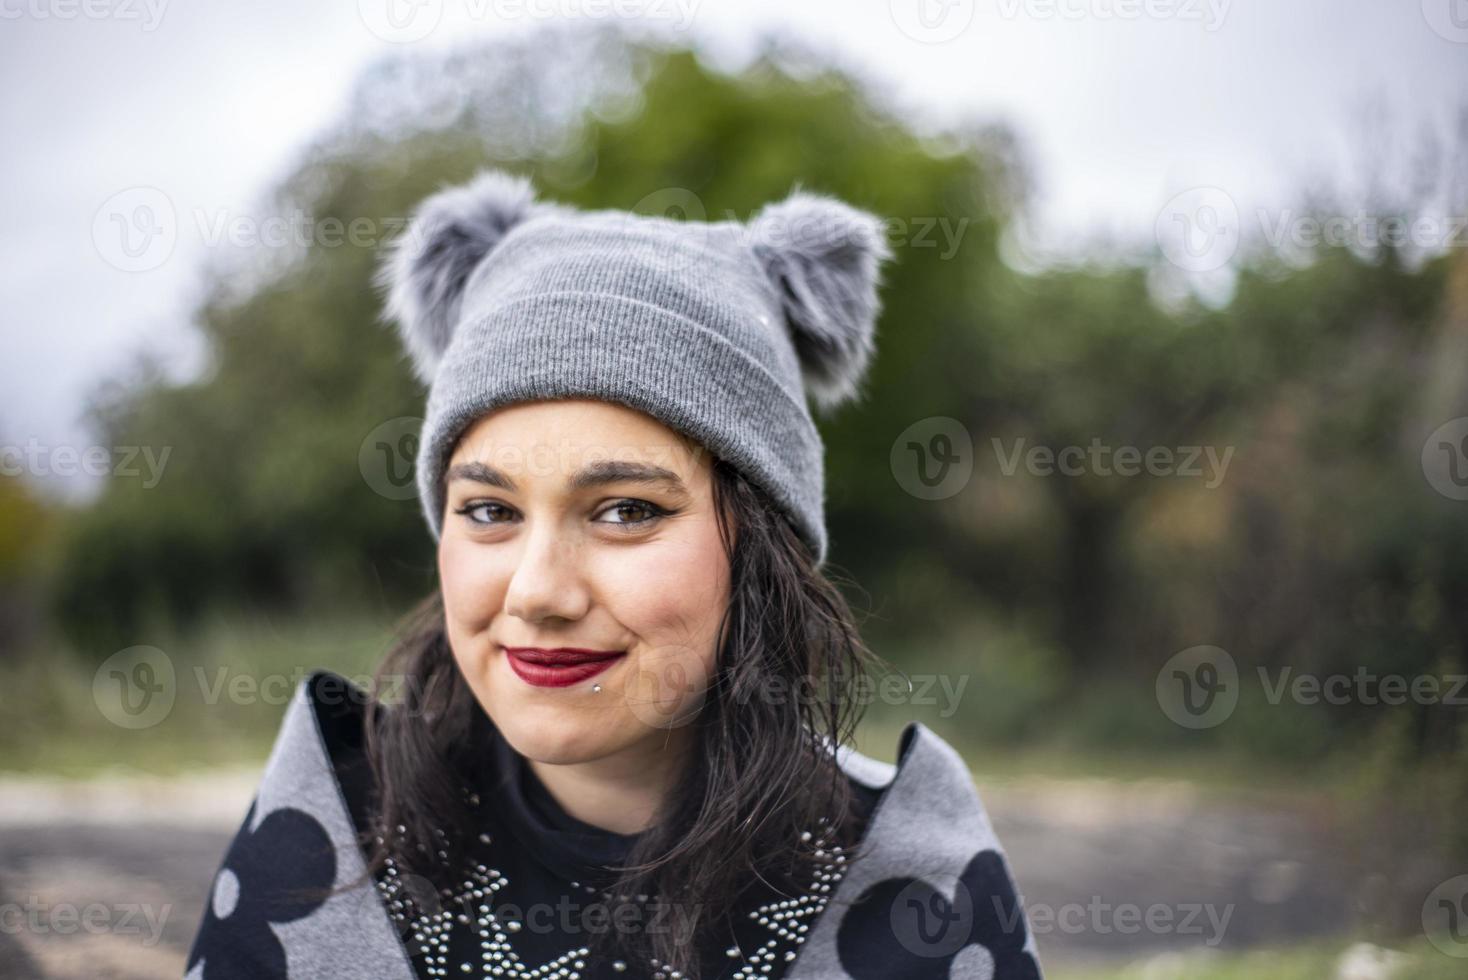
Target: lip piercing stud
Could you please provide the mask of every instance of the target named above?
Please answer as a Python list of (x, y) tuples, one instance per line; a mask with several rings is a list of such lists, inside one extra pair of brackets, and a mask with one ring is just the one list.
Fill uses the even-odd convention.
[(592, 688), (593, 693), (598, 693), (602, 689), (600, 684), (594, 684)]

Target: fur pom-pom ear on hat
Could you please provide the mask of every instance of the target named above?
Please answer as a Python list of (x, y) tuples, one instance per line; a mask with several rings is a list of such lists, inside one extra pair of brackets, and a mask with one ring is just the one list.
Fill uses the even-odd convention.
[(857, 396), (873, 353), (875, 322), (880, 312), (881, 264), (892, 257), (881, 219), (837, 199), (796, 188), (786, 199), (764, 208), (750, 220), (751, 246), (780, 295), (791, 336), (800, 359), (805, 390), (820, 410), (829, 410)]
[(529, 179), (497, 170), (483, 170), (467, 184), (445, 189), (422, 201), (407, 228), (393, 244), (378, 271), (375, 283), (386, 292), (385, 318), (396, 323), (417, 375), (426, 383), (430, 382), (458, 322), (464, 289), (471, 273), (513, 227), (529, 217), (536, 210), (535, 190)]

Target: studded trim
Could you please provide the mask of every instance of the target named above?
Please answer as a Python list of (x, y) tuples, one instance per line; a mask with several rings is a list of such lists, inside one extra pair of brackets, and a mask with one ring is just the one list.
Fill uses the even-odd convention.
[[(423, 880), (405, 874), (390, 856), (375, 884), (390, 917), (406, 937), (409, 952), (429, 978), (461, 977), (582, 980), (588, 970), (589, 946), (571, 947), (554, 959), (532, 967), (515, 949), (514, 937), (524, 924), (497, 911), (506, 904), (500, 893), (513, 884), (503, 872), (480, 861), (469, 863), (458, 886), (441, 888), (436, 895), (427, 895)], [(826, 908), (831, 894), (845, 873), (848, 858), (840, 844), (827, 846), (826, 819), (821, 817), (818, 833), (802, 832), (801, 842), (814, 844), (819, 866), (806, 890), (799, 896), (762, 905), (748, 912), (746, 918), (764, 930), (724, 951), (733, 969), (727, 980), (777, 980), (795, 959), (811, 927)], [(450, 952), (458, 931), (468, 930), (478, 946), (478, 960), (451, 961)], [(677, 968), (654, 959), (630, 974), (661, 980), (680, 980), (685, 975)], [(569, 892), (598, 896), (607, 901), (626, 899), (573, 880), (566, 885)], [(624, 959), (610, 964), (617, 974), (631, 969)], [(638, 904), (656, 903), (656, 896), (636, 895)], [(480, 834), (479, 843), (487, 846), (494, 842), (490, 834)], [(471, 806), (479, 805), (478, 795), (465, 792)], [(446, 849), (436, 855), (445, 866), (448, 862)]]
[[(811, 926), (826, 908), (832, 891), (844, 874), (847, 857), (840, 845), (825, 846), (825, 836), (816, 841), (815, 857), (823, 860), (822, 870), (818, 871), (808, 890), (802, 896), (764, 905), (748, 913), (749, 917), (775, 934), (747, 956), (737, 945), (726, 950), (726, 956), (744, 961), (729, 980), (752, 980), (771, 977), (775, 965), (794, 962)], [(813, 835), (809, 830), (801, 834), (802, 842), (810, 842)]]

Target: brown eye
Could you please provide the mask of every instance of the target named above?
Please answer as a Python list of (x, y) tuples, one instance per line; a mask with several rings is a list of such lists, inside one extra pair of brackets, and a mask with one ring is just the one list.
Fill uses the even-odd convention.
[(663, 510), (647, 502), (629, 499), (616, 502), (603, 511), (601, 515), (616, 515), (617, 519), (600, 521), (600, 522), (629, 527), (644, 525), (664, 514)]
[(506, 522), (512, 511), (505, 505), (493, 502), (470, 502), (456, 509), (455, 513), (465, 516), (474, 524), (487, 525), (502, 523)]

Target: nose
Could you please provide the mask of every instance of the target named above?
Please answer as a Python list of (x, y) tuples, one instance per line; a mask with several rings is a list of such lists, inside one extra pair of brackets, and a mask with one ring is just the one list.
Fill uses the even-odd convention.
[(580, 551), (575, 541), (565, 539), (551, 523), (545, 523), (522, 536), (523, 545), (505, 595), (505, 612), (527, 622), (536, 623), (556, 619), (575, 621), (585, 616), (590, 604), (590, 595), (582, 573)]

